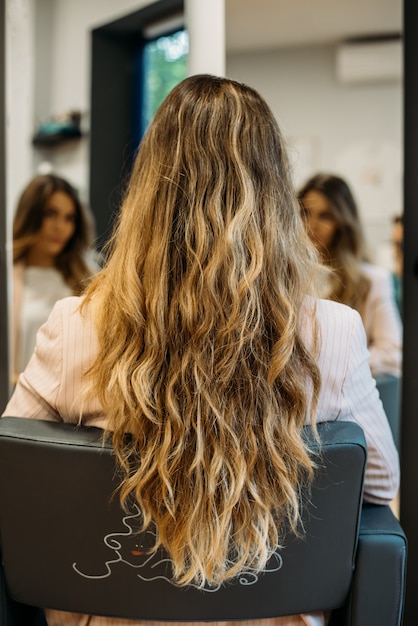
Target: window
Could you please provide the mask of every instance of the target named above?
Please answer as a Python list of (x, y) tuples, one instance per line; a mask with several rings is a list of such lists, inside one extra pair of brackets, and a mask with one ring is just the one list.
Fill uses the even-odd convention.
[(149, 41), (144, 45), (142, 57), (143, 79), (142, 99), (140, 128), (142, 135), (154, 117), (156, 111), (164, 99), (173, 88), (187, 76), (187, 61), (189, 45), (187, 30), (181, 29), (170, 34), (166, 34)]
[[(110, 234), (126, 181), (130, 174), (133, 159), (142, 136), (161, 101), (175, 84), (186, 76), (187, 48), (187, 35), (184, 31), (184, 0), (156, 0), (121, 18), (94, 29), (92, 33), (92, 60), (91, 117), (89, 203), (94, 214), (98, 238), (97, 247), (101, 248)], [(173, 49), (164, 50), (165, 43), (156, 44), (166, 38), (174, 42)], [(156, 75), (160, 76), (160, 80), (165, 86), (164, 90), (155, 79)], [(179, 73), (179, 67), (183, 67), (183, 71)], [(141, 112), (145, 105), (146, 113)]]

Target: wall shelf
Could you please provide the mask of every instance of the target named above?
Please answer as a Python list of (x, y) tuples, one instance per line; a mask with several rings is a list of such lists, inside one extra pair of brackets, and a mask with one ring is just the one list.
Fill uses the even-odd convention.
[(37, 133), (32, 139), (32, 145), (39, 148), (50, 147), (57, 147), (68, 142), (81, 139), (85, 134), (78, 129), (67, 129), (52, 133)]

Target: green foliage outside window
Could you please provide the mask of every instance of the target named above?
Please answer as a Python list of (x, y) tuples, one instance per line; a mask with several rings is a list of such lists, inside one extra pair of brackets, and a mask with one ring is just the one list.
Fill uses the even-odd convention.
[(169, 35), (160, 37), (146, 44), (144, 51), (144, 99), (142, 127), (145, 131), (151, 121), (156, 111), (166, 96), (178, 83), (186, 77), (187, 73), (188, 39), (188, 34), (184, 29)]

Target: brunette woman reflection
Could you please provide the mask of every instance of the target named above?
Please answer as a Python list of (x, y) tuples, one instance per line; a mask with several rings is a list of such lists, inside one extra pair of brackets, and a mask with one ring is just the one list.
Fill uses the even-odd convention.
[(94, 263), (87, 261), (87, 254), (91, 240), (91, 226), (76, 191), (70, 183), (56, 174), (38, 175), (31, 180), (22, 193), (18, 202), (13, 225), (13, 315), (12, 326), (13, 338), (12, 363), (13, 382), (25, 367), (35, 347), (37, 330), (47, 319), (56, 301), (70, 295), (79, 295), (88, 279), (97, 268)]
[(320, 253), (323, 263), (332, 269), (324, 286), (322, 296), (348, 305), (360, 312), (366, 332), (368, 345), (370, 353), (369, 362), (372, 372), (376, 376), (386, 374), (400, 376), (402, 359), (402, 325), (396, 305), (392, 281), (388, 271), (376, 265), (366, 262), (365, 243), (357, 206), (351, 190), (345, 180), (333, 174), (319, 173), (308, 180), (299, 192), (300, 203), (308, 234)]

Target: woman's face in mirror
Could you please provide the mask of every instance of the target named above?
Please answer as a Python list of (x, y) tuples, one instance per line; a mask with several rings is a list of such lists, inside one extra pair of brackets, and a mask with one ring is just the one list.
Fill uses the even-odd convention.
[(306, 226), (309, 237), (321, 254), (324, 254), (331, 249), (337, 229), (337, 221), (325, 195), (320, 192), (312, 190), (306, 193), (303, 199), (302, 215)]
[(76, 211), (73, 200), (65, 192), (59, 191), (55, 191), (50, 197), (46, 203), (43, 213), (43, 217), (41, 227), (37, 235), (37, 239), (29, 251), (27, 258), (27, 265), (33, 265), (43, 266), (53, 265), (56, 257), (60, 254), (74, 234), (75, 230)]

